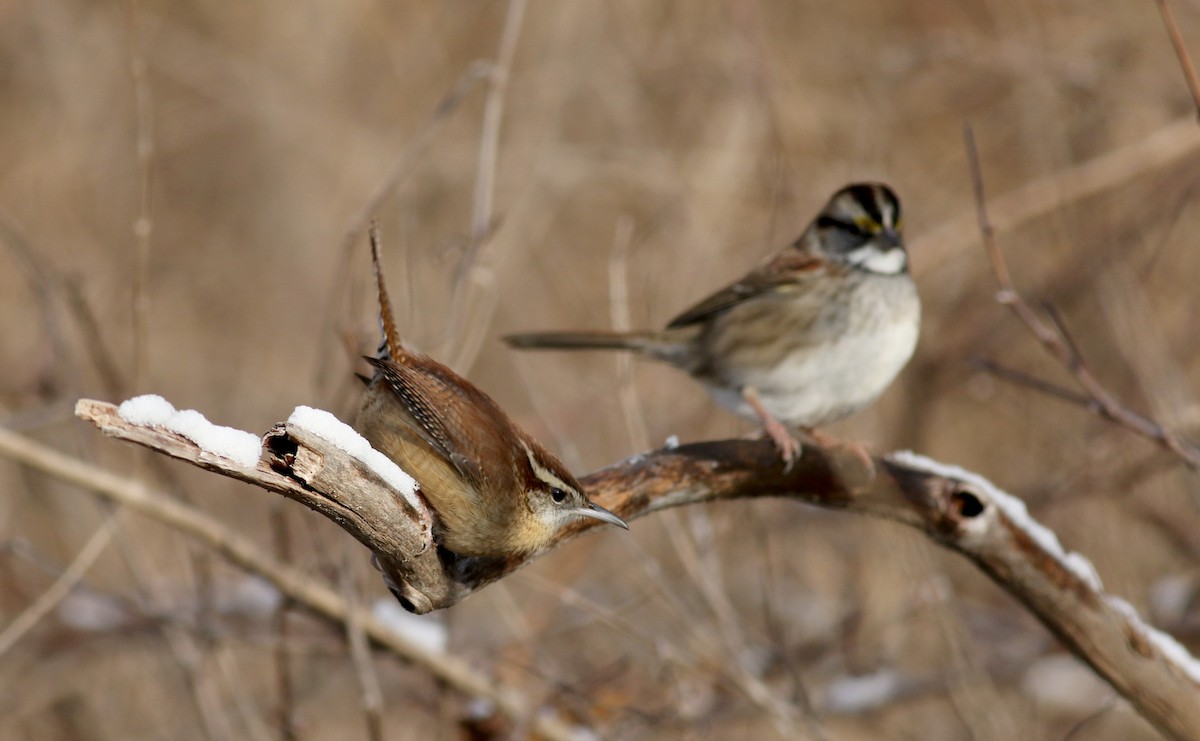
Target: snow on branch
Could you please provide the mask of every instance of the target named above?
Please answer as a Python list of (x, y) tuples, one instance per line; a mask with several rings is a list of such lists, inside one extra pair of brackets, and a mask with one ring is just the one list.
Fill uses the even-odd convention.
[[(1176, 738), (1200, 738), (1200, 664), (1175, 639), (1143, 623), (1128, 603), (1105, 592), (1093, 566), (1082, 556), (1064, 549), (1053, 532), (1031, 519), (1023, 503), (977, 475), (906, 452), (875, 459), (873, 472), (848, 451), (806, 444), (801, 459), (786, 473), (769, 441), (726, 440), (683, 445), (639, 455), (582, 478), (591, 499), (629, 521), (666, 508), (708, 501), (770, 496), (793, 498), (813, 505), (881, 517), (916, 528), (938, 544), (962, 554), (1033, 613), (1044, 625), (1164, 733)], [(188, 462), (284, 494), (329, 517), (373, 552), (389, 586), (407, 608), (420, 613), (449, 606), (542, 554), (506, 559), (459, 558), (437, 547), (432, 538), (432, 514), (411, 490), (390, 486), (357, 444), (339, 438), (340, 446), (321, 435), (340, 436), (324, 423), (293, 419), (272, 429), (263, 439), (261, 460), (251, 469), (202, 448), (168, 426), (142, 426), (123, 418), (111, 404), (81, 399), (75, 412), (111, 436), (135, 442)], [(586, 519), (568, 527), (546, 551), (594, 526)]]

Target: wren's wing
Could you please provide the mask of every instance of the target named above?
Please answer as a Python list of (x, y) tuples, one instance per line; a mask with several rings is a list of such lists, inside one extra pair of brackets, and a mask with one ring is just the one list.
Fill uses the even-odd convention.
[(701, 322), (734, 306), (766, 293), (777, 291), (803, 291), (816, 281), (812, 280), (831, 267), (824, 259), (790, 247), (779, 253), (738, 281), (711, 295), (674, 318), (666, 328), (673, 329)]
[[(476, 460), (505, 460), (509, 455), (499, 431), (510, 428), (512, 424), (491, 398), (446, 366), (426, 356), (420, 356), (420, 368), (403, 363), (406, 356), (417, 356), (412, 351), (403, 350), (398, 362), (386, 359), (367, 358), (408, 413), (411, 426), (434, 450), (452, 464), (459, 473), (479, 490), (483, 490), (486, 475)], [(499, 471), (506, 471), (509, 467), (499, 467)]]

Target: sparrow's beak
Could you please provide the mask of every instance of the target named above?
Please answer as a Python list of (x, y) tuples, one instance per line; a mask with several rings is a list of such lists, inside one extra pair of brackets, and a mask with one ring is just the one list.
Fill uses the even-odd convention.
[(886, 249), (889, 249), (902, 246), (903, 242), (902, 238), (899, 232), (894, 229), (888, 228), (878, 233), (878, 239)]
[(590, 501), (587, 506), (573, 511), (576, 514), (596, 519), (622, 528), (628, 530), (628, 525), (619, 517), (610, 511)]

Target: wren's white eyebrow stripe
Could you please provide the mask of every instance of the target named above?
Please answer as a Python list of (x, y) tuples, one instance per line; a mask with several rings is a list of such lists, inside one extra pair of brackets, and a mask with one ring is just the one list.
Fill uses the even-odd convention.
[(575, 487), (568, 484), (557, 477), (554, 473), (538, 463), (531, 448), (523, 440), (517, 439), (525, 453), (533, 471), (538, 478), (549, 485), (569, 491), (575, 491)]

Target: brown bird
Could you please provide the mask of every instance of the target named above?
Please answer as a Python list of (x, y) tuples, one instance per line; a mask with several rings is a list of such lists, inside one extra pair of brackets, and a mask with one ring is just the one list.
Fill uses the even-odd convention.
[(548, 545), (563, 526), (583, 516), (628, 529), (622, 518), (588, 500), (577, 480), (559, 460), (513, 422), (489, 396), (448, 367), (426, 355), (405, 347), (398, 337), (381, 269), (377, 233), (373, 226), (370, 237), (383, 337), (378, 358), (366, 358), (376, 371), (369, 382), (357, 420), (357, 429), (369, 442), (413, 476), (438, 517), (435, 534), (445, 548), (463, 556), (506, 557), (530, 553)]
[(517, 348), (578, 349), (623, 349), (677, 366), (701, 382), (718, 403), (743, 416), (759, 419), (789, 465), (801, 449), (787, 427), (811, 428), (849, 415), (877, 398), (910, 359), (919, 334), (920, 307), (901, 234), (901, 208), (891, 188), (880, 183), (858, 183), (839, 189), (797, 240), (733, 284), (712, 294), (672, 320), (665, 329), (623, 333), (596, 331), (515, 334), (504, 339)]

